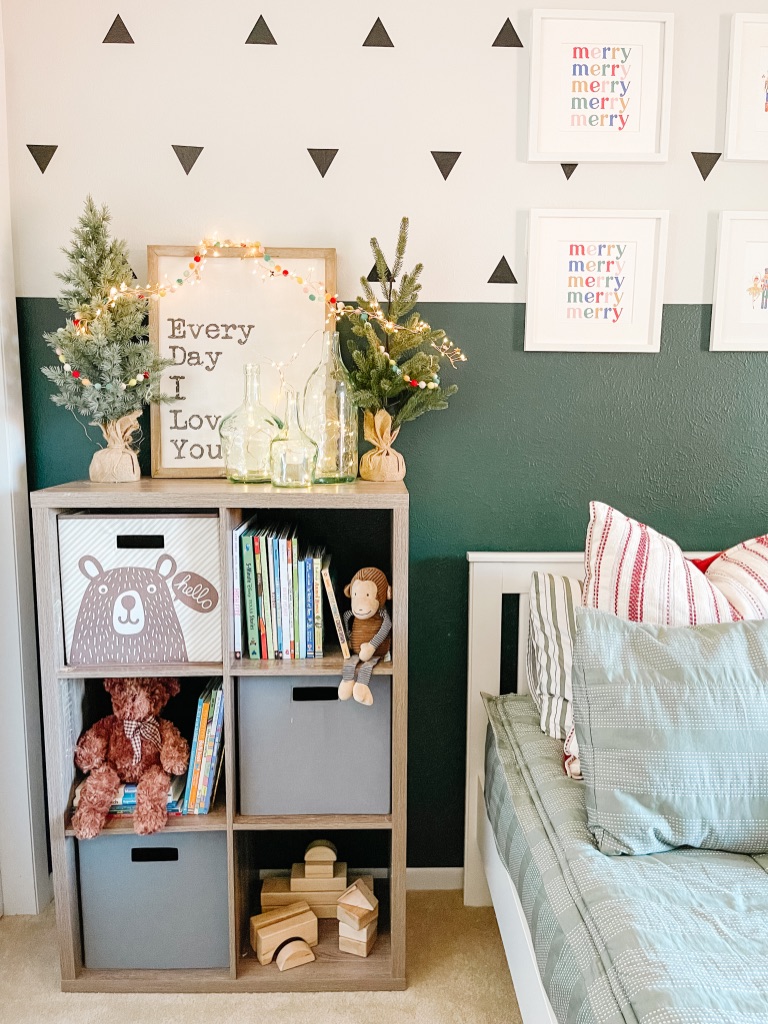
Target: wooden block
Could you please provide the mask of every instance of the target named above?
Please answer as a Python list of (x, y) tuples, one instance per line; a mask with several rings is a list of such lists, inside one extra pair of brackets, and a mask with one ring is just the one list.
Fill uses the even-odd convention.
[(287, 943), (281, 948), (277, 955), (276, 962), (279, 970), (282, 971), (294, 968), (315, 960), (315, 956), (310, 947), (305, 941), (298, 939)]
[(307, 846), (304, 857), (305, 862), (334, 862), (337, 858), (337, 851), (335, 846), (332, 842), (323, 839), (319, 839), (312, 842)]
[(339, 920), (339, 935), (356, 941), (367, 941), (371, 934), (375, 934), (377, 930), (378, 919), (377, 918), (365, 927), (360, 929), (355, 929)]
[(365, 928), (371, 923), (378, 919), (378, 907), (373, 910), (368, 910), (358, 907), (350, 905), (346, 905), (339, 902), (336, 908), (337, 912), (336, 915), (338, 920), (353, 929), (358, 931)]
[[(282, 907), (301, 902), (306, 902), (318, 918), (325, 919), (336, 919), (337, 913), (336, 892), (291, 892), (290, 887), (290, 880), (287, 876), (266, 878), (262, 884), (261, 897), (262, 910), (266, 911), (278, 907)], [(362, 876), (365, 883), (372, 889), (373, 881), (371, 876)]]
[(305, 900), (288, 906), (271, 910), (251, 918), (250, 923), (250, 934), (251, 944), (261, 965), (270, 964), (277, 948), (290, 939), (301, 939), (310, 945), (317, 945), (318, 941), (317, 917), (310, 909)]
[(367, 958), (377, 939), (377, 933), (375, 929), (366, 941), (359, 941), (340, 935), (339, 938), (339, 951), (348, 953)]
[(349, 886), (339, 898), (339, 902), (348, 905), (359, 907), (363, 909), (370, 910), (376, 909), (378, 905), (378, 901), (373, 893), (372, 888), (367, 886), (362, 880), (358, 879)]
[(304, 868), (305, 878), (317, 878), (330, 879), (334, 877), (334, 862), (310, 862), (304, 862)]
[(335, 892), (340, 893), (347, 889), (347, 864), (343, 862), (337, 862), (326, 865), (333, 869), (332, 876), (328, 878), (318, 877), (306, 877), (305, 863), (293, 863), (290, 885), (291, 892)]

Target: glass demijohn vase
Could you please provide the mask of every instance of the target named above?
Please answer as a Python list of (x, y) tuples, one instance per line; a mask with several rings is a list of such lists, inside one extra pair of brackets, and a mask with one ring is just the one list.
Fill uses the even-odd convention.
[(284, 487), (304, 487), (313, 483), (318, 450), (317, 446), (301, 427), (298, 415), (298, 400), (296, 391), (288, 386), (286, 390), (286, 409), (284, 426), (278, 435), (272, 440), (270, 448), (271, 478), (273, 485)]
[(240, 483), (251, 483), (268, 482), (270, 478), (270, 446), (279, 429), (280, 424), (275, 415), (260, 403), (260, 369), (257, 364), (250, 363), (244, 365), (244, 401), (238, 408), (223, 419), (219, 429), (226, 475), (229, 480)]
[(358, 471), (358, 423), (357, 408), (351, 397), (351, 384), (340, 354), (338, 332), (324, 332), (321, 361), (309, 377), (304, 391), (303, 415), (304, 429), (319, 447), (315, 476), (315, 483), (337, 483), (355, 481)]

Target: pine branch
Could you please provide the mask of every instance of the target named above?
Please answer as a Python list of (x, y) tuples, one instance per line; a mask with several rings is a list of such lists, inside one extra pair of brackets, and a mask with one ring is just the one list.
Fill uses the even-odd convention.
[(106, 205), (98, 209), (89, 195), (69, 246), (63, 249), (69, 266), (57, 276), (64, 284), (59, 300), (60, 307), (73, 315), (62, 328), (43, 336), (58, 358), (60, 366), (44, 367), (42, 371), (58, 391), (51, 396), (53, 402), (70, 410), (90, 422), (104, 423), (140, 409), (149, 402), (171, 400), (160, 391), (160, 374), (172, 361), (162, 359), (146, 341), (147, 301), (110, 293), (132, 278), (126, 242), (110, 238), (109, 230), (110, 215)]
[(448, 399), (458, 390), (455, 384), (441, 386), (439, 373), (442, 361), (452, 362), (458, 350), (451, 346), (449, 353), (439, 349), (446, 337), (444, 331), (427, 326), (414, 308), (421, 290), (420, 278), (424, 266), (418, 262), (410, 272), (403, 269), (408, 238), (409, 219), (402, 218), (390, 272), (382, 249), (375, 236), (370, 242), (381, 289), (387, 309), (380, 312), (388, 324), (396, 324), (400, 329), (384, 326), (380, 321), (374, 292), (366, 278), (361, 278), (362, 296), (358, 297), (358, 309), (350, 318), (352, 336), (345, 339), (353, 361), (350, 376), (354, 399), (362, 409), (385, 409), (391, 413), (396, 426), (428, 412), (446, 408)]

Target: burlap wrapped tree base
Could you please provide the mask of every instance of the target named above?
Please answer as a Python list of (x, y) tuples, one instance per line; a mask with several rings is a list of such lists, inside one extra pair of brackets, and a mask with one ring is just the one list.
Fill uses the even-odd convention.
[(386, 410), (378, 410), (375, 415), (367, 409), (364, 414), (364, 438), (375, 447), (363, 455), (360, 464), (360, 475), (362, 479), (373, 481), (391, 481), (404, 479), (406, 471), (404, 456), (391, 447), (399, 433), (399, 428), (392, 431), (392, 418)]
[(136, 451), (131, 446), (132, 435), (138, 430), (138, 421), (142, 410), (136, 410), (115, 421), (97, 424), (101, 429), (107, 443), (106, 447), (99, 450), (94, 454), (90, 465), (89, 476), (92, 481), (120, 483), (138, 480), (141, 475)]

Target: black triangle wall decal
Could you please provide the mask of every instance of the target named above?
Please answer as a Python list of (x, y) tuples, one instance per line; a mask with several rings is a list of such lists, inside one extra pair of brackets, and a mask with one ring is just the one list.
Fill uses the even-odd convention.
[(327, 172), (338, 152), (338, 149), (307, 149), (321, 176), (324, 178)]
[(494, 47), (524, 47), (509, 18), (507, 18), (505, 22), (492, 45)]
[(383, 25), (380, 18), (377, 18), (368, 35), (362, 45), (368, 47), (393, 47), (394, 45), (389, 35)]
[(567, 181), (571, 177), (578, 165), (574, 163), (570, 164), (563, 163), (561, 166)]
[(202, 152), (204, 147), (193, 146), (173, 145), (172, 147), (186, 174), (188, 175)]
[(133, 44), (134, 40), (127, 29), (119, 13), (115, 18), (108, 32), (104, 38), (102, 43), (123, 44)]
[(260, 16), (246, 40), (246, 44), (255, 44), (276, 45), (276, 41), (263, 16)]
[(28, 144), (27, 147), (40, 170), (42, 174), (45, 172), (50, 162), (58, 147), (57, 145), (40, 145)]
[(461, 154), (461, 151), (431, 151), (434, 159), (444, 179), (447, 179)]
[(692, 152), (692, 156), (701, 174), (703, 180), (706, 180), (713, 169), (721, 157), (721, 153)]
[(494, 270), (488, 281), (489, 284), (517, 284), (517, 281), (505, 257), (502, 257)]
[[(380, 279), (376, 265), (374, 264), (371, 270), (367, 276), (368, 282), (372, 283), (376, 283), (380, 282)], [(387, 272), (387, 281), (391, 281), (392, 277), (391, 272), (387, 266), (386, 274)]]

